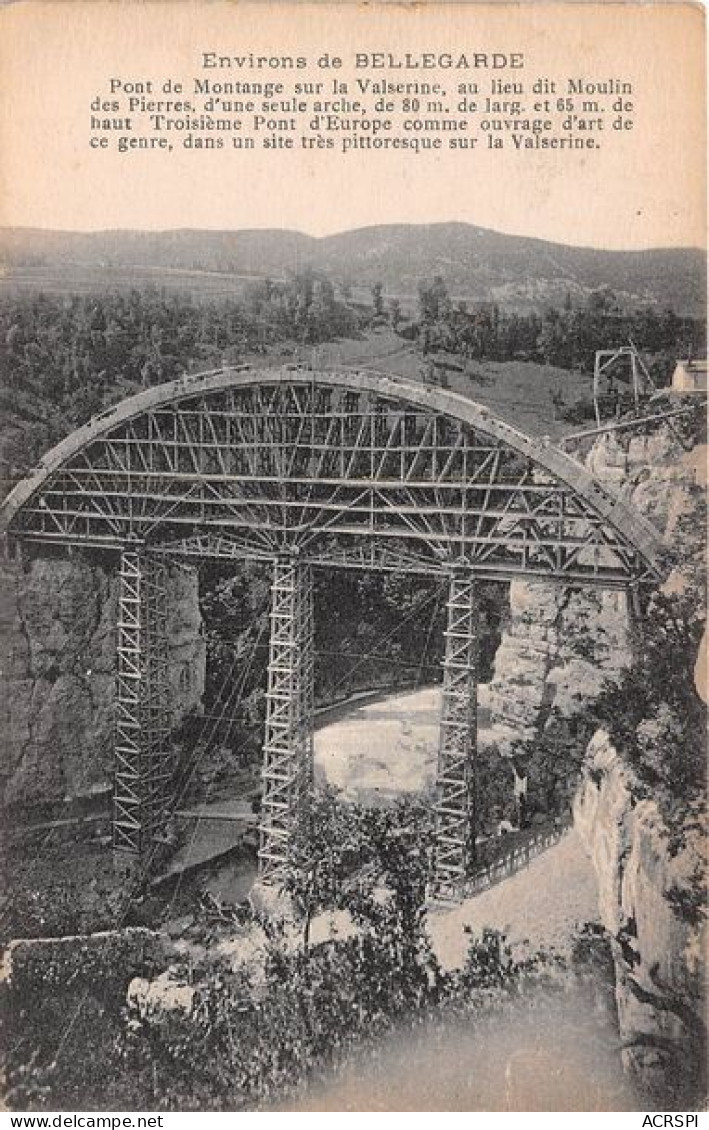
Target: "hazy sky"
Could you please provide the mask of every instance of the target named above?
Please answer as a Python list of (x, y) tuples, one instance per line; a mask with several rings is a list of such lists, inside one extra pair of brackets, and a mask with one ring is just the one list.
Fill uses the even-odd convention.
[[(704, 36), (702, 10), (690, 4), (373, 4), (279, 4), (165, 0), (141, 3), (93, 0), (24, 1), (0, 11), (0, 224), (68, 229), (284, 227), (319, 235), (371, 224), (455, 220), (572, 244), (630, 248), (704, 244)], [(346, 79), (353, 52), (522, 52), (525, 68), (501, 76), (530, 84), (541, 75), (631, 82), (636, 109), (634, 130), (622, 135), (606, 130), (602, 150), (547, 153), (485, 150), (412, 155), (241, 151), (120, 154), (89, 149), (88, 128), (92, 98), (107, 94), (111, 77), (129, 81), (181, 78), (188, 90), (195, 76), (232, 79), (278, 78), (277, 72), (203, 71), (200, 58), (205, 50), (225, 55), (341, 55), (346, 65), (323, 75)], [(456, 72), (449, 83), (478, 79), (487, 94), (490, 72)], [(390, 79), (432, 77), (382, 70), (378, 77)], [(311, 66), (302, 78), (319, 77)]]

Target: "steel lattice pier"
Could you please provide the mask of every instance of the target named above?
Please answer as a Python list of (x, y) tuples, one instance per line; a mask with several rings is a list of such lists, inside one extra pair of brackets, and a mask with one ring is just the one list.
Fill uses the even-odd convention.
[(263, 883), (278, 887), (288, 872), (291, 838), (312, 773), (313, 759), (313, 615), (312, 578), (310, 568), (289, 557), (274, 562), (270, 620), (271, 625), (266, 706), (266, 723), (262, 770), (263, 788), (260, 830), (259, 875)]
[(126, 549), (121, 554), (118, 582), (117, 655), (115, 710), (115, 739), (113, 845), (117, 856), (145, 860), (162, 831), (168, 806), (173, 769), (168, 741), (170, 726), (168, 683), (166, 562), (138, 550)]
[(459, 897), (462, 885), (469, 873), (474, 859), (475, 841), (475, 761), (477, 733), (478, 608), (474, 578), (468, 571), (451, 576), (448, 596), (438, 761), (434, 870), (431, 892), (434, 898), (447, 899)]

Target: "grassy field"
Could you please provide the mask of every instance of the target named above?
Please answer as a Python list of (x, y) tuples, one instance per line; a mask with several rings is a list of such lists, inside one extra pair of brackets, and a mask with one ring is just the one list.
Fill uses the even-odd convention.
[(263, 277), (259, 275), (240, 275), (223, 272), (175, 269), (143, 266), (118, 266), (71, 263), (60, 266), (31, 265), (0, 273), (0, 295), (23, 294), (38, 290), (53, 295), (92, 294), (108, 290), (123, 290), (133, 287), (141, 289), (152, 286), (171, 292), (192, 295), (197, 302), (223, 298), (240, 297), (247, 284)]
[[(484, 405), (508, 422), (529, 433), (556, 438), (576, 428), (554, 419), (551, 394), (560, 389), (567, 405), (590, 396), (590, 377), (549, 366), (517, 361), (503, 362), (468, 362), (464, 372), (446, 369), (449, 388)], [(262, 277), (257, 275), (240, 275), (210, 271), (65, 263), (62, 267), (33, 265), (0, 275), (0, 297), (27, 294), (40, 291), (53, 295), (94, 294), (102, 291), (153, 286), (165, 291), (192, 296), (196, 302), (241, 297), (248, 285)], [(243, 359), (257, 367), (300, 362), (316, 368), (362, 366), (414, 380), (423, 380), (423, 361), (413, 344), (404, 340), (387, 327), (380, 327), (359, 338), (344, 339), (315, 346), (303, 346), (290, 342)], [(450, 364), (461, 366), (461, 358), (442, 358)], [(361, 297), (366, 304), (372, 297), (363, 290)]]
[[(448, 388), (484, 405), (505, 421), (532, 435), (549, 435), (553, 440), (578, 429), (578, 424), (571, 425), (561, 420), (555, 420), (551, 397), (555, 390), (560, 390), (566, 406), (591, 397), (592, 378), (588, 375), (530, 362), (510, 361), (506, 362), (468, 362), (465, 373), (448, 370)], [(423, 359), (410, 342), (404, 341), (390, 330), (381, 328), (358, 340), (348, 339), (311, 347), (293, 347), (280, 353), (276, 351), (250, 359), (258, 368), (283, 363), (301, 362), (317, 369), (344, 366), (360, 366), (418, 381), (423, 381)]]

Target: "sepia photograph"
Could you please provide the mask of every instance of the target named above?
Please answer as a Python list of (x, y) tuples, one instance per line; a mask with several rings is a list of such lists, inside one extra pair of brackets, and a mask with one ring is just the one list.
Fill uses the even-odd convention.
[(182, 1112), (694, 1112), (706, 1108), (707, 715), (706, 634), (706, 70), (704, 9), (685, 2), (373, 3), (266, 0), (18, 0), (0, 8), (0, 1109), (11, 1112), (130, 1112), (165, 1116)]

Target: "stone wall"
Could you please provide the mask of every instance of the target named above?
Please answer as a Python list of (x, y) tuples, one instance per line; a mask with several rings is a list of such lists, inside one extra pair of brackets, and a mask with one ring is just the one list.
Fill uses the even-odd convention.
[[(33, 804), (85, 797), (111, 786), (115, 653), (116, 577), (101, 566), (78, 558), (3, 562), (0, 578), (0, 786), (4, 804)], [(170, 569), (168, 632), (173, 715), (176, 723), (200, 703), (204, 686), (205, 652), (195, 572), (176, 565)]]

